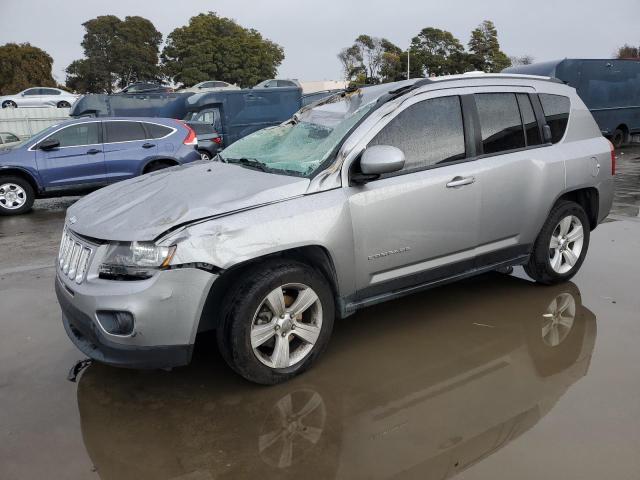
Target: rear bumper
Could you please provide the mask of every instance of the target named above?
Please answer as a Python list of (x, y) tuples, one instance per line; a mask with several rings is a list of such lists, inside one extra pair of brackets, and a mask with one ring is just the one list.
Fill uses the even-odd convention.
[(56, 294), (62, 310), (62, 322), (66, 332), (70, 339), (79, 350), (90, 358), (106, 364), (120, 367), (148, 369), (170, 368), (189, 364), (192, 355), (193, 345), (143, 346), (120, 344), (109, 340), (92, 318), (74, 306), (64, 291), (59, 279), (56, 279), (55, 286)]

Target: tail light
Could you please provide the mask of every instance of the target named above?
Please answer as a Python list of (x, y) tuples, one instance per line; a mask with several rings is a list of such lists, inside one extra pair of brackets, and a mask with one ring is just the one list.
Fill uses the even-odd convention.
[(222, 145), (222, 138), (220, 137), (215, 137), (214, 139), (213, 137), (213, 142), (217, 144), (218, 145)]
[(185, 123), (184, 126), (188, 129), (188, 133), (183, 142), (184, 145), (188, 145), (190, 146), (197, 145), (198, 142), (196, 132), (194, 131), (192, 127)]
[(611, 162), (611, 172), (612, 176), (615, 175), (616, 171), (616, 158), (615, 149), (614, 145), (610, 142)]

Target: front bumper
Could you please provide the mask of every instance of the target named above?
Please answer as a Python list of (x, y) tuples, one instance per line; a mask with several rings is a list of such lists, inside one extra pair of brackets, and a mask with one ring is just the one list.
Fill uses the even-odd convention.
[[(79, 350), (92, 359), (115, 366), (135, 368), (168, 368), (189, 364), (203, 306), (216, 275), (200, 270), (186, 268), (160, 272), (151, 279), (134, 282), (127, 282), (92, 279), (78, 286), (57, 274), (55, 281), (55, 289), (62, 312), (63, 325), (69, 337)], [(120, 310), (130, 312), (134, 318), (134, 329), (130, 335), (123, 336), (110, 334), (98, 322), (97, 311)]]

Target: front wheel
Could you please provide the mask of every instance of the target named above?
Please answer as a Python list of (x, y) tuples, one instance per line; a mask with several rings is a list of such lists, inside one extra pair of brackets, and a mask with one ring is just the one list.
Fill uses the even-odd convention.
[(210, 153), (204, 150), (200, 150), (199, 153), (202, 161), (203, 160), (211, 160), (211, 158), (212, 158)]
[(589, 220), (584, 210), (579, 204), (569, 201), (560, 201), (552, 210), (535, 243), (529, 261), (525, 266), (526, 273), (533, 279), (539, 283), (552, 284), (568, 280), (576, 274), (583, 262), (587, 252), (590, 236)]
[(17, 108), (17, 104), (14, 102), (10, 100), (7, 100), (2, 103), (2, 108)]
[(327, 345), (332, 330), (334, 318), (334, 304), (332, 291), (323, 275), (307, 265), (296, 262), (268, 262), (242, 276), (243, 280), (225, 297), (222, 322), (217, 331), (218, 346), (223, 357), (230, 367), (246, 379), (259, 384), (276, 384), (287, 380), (307, 370), (321, 354)]
[(0, 215), (16, 215), (25, 213), (31, 210), (35, 197), (35, 193), (31, 184), (22, 178), (18, 177), (0, 177)]

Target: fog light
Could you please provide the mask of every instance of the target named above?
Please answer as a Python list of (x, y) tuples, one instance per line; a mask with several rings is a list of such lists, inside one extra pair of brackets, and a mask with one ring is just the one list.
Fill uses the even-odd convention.
[(115, 335), (129, 335), (133, 332), (134, 324), (134, 317), (130, 312), (122, 311), (97, 311), (97, 317), (101, 326), (107, 333)]

